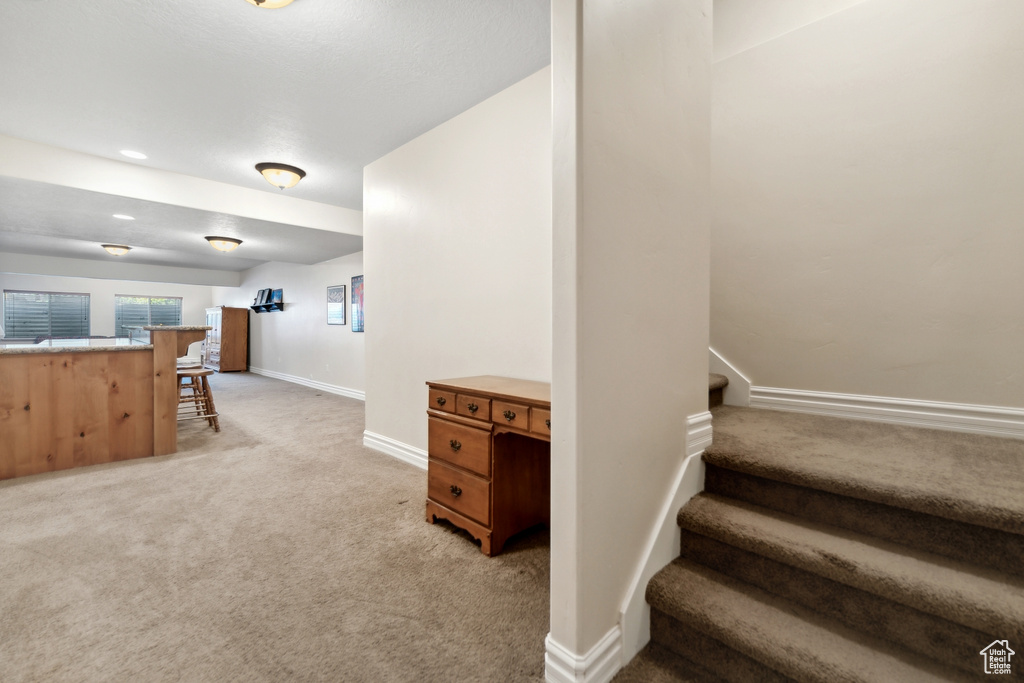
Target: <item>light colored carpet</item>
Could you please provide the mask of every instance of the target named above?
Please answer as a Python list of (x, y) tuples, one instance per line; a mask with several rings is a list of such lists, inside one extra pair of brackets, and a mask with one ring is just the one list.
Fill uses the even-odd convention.
[(251, 374), (217, 374), (211, 382), (223, 426), (219, 435), (198, 421), (181, 424), (177, 454), (0, 482), (0, 681), (542, 681), (545, 636), (548, 630), (548, 534), (541, 529), (511, 539), (502, 555), (488, 559), (453, 526), (424, 522), (426, 472), (362, 447), (363, 403)]

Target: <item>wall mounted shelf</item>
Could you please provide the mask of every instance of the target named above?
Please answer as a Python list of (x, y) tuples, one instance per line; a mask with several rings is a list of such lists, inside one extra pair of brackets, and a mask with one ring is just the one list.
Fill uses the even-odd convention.
[(284, 307), (283, 302), (278, 302), (274, 303), (271, 303), (255, 305), (251, 305), (250, 308), (257, 313), (279, 311), (283, 311)]

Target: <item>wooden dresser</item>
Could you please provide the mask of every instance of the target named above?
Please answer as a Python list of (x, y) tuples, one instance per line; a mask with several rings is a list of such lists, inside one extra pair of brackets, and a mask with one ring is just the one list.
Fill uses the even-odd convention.
[(236, 308), (220, 306), (206, 309), (206, 325), (210, 327), (204, 344), (203, 365), (221, 372), (247, 370), (248, 356), (247, 340), (248, 336), (249, 310), (244, 308)]
[(481, 551), (488, 556), (498, 555), (509, 537), (532, 526), (550, 523), (550, 387), (549, 383), (492, 376), (477, 376), (428, 382), (428, 481), (426, 520), (431, 523), (444, 518), (481, 541)]

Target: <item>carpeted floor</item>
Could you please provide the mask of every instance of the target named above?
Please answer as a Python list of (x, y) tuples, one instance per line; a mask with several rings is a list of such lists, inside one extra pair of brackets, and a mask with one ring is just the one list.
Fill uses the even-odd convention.
[(544, 638), (548, 630), (548, 535), (541, 529), (511, 539), (502, 555), (489, 559), (452, 526), (424, 522), (425, 472), (362, 446), (363, 403), (251, 374), (217, 374), (211, 379), (223, 429), (218, 435), (197, 420), (181, 425), (178, 454), (0, 482), (0, 681), (509, 681), (543, 681)]

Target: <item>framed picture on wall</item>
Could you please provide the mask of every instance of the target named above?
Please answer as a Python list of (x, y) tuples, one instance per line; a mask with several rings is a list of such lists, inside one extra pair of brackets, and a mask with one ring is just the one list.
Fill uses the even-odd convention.
[(283, 303), (283, 289), (273, 289), (272, 291), (270, 303)]
[(327, 325), (346, 325), (346, 309), (347, 305), (346, 296), (346, 285), (339, 285), (327, 287)]
[(351, 284), (352, 324), (351, 329), (354, 332), (364, 332), (364, 288), (363, 275), (352, 277)]

